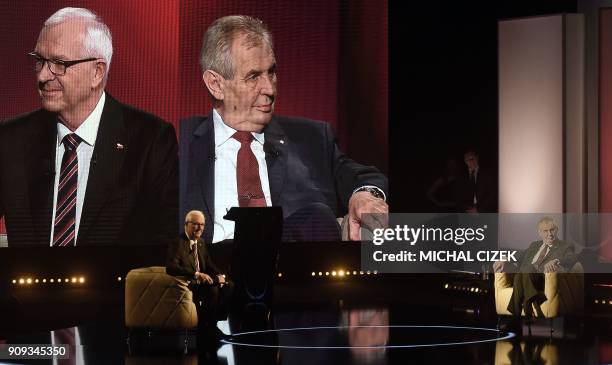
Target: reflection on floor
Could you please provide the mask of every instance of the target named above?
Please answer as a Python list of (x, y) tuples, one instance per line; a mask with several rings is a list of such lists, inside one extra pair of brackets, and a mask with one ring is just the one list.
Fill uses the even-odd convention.
[[(205, 346), (193, 333), (128, 331), (124, 324), (124, 286), (117, 279), (111, 288), (90, 286), (13, 286), (14, 300), (0, 304), (0, 343), (39, 344), (55, 343), (57, 335), (67, 328), (73, 328), (76, 348), (72, 364), (98, 364), (289, 364), (461, 364), (597, 364), (612, 363), (612, 320), (606, 312), (596, 312), (597, 307), (587, 307), (581, 320), (555, 319), (552, 334), (547, 319), (532, 326), (532, 336), (525, 327), (521, 336), (510, 338), (496, 330), (497, 320), (490, 282), (463, 281), (457, 285), (451, 276), (401, 276), (397, 278), (366, 277), (340, 281), (318, 277), (309, 282), (289, 282), (274, 287), (274, 310), (256, 306), (232, 316), (223, 331), (234, 334), (228, 340), (215, 346)], [(48, 360), (28, 361), (0, 359), (0, 364), (64, 364)], [(599, 294), (595, 298), (601, 303), (603, 298), (612, 306), (612, 296)]]
[[(74, 364), (289, 364), (437, 364), (442, 363), (465, 364), (596, 364), (612, 362), (612, 332), (599, 321), (587, 322), (574, 326), (557, 326), (551, 336), (549, 322), (543, 321), (532, 328), (532, 334), (511, 338), (495, 329), (495, 318), (486, 319), (474, 314), (421, 307), (400, 306), (359, 308), (344, 308), (340, 305), (330, 306), (286, 306), (271, 312), (260, 312), (263, 317), (256, 319), (257, 314), (249, 315), (248, 321), (232, 317), (225, 330), (234, 333), (231, 338), (215, 347), (198, 345), (195, 335), (182, 333), (130, 333), (129, 345), (125, 342), (129, 332), (123, 326), (121, 315), (84, 323), (74, 327), (77, 360)], [(60, 330), (32, 333), (24, 329), (20, 334), (8, 336), (6, 343), (54, 343)], [(35, 362), (0, 360), (9, 363), (30, 363), (53, 364), (49, 359)]]

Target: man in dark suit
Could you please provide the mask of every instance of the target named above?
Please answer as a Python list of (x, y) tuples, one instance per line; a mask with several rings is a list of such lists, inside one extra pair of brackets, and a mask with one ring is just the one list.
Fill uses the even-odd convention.
[(177, 229), (176, 215), (178, 211), (178, 164), (176, 134), (171, 125), (154, 116), (120, 103), (104, 91), (112, 55), (112, 39), (108, 27), (90, 10), (77, 8), (65, 8), (58, 11), (47, 20), (39, 36), (34, 52), (30, 53), (37, 79), (42, 108), (0, 124), (0, 215), (5, 217), (9, 246), (28, 245), (58, 246), (167, 243), (175, 237)]
[(193, 299), (196, 304), (199, 322), (198, 327), (201, 333), (205, 333), (209, 337), (215, 339), (222, 337), (222, 333), (216, 327), (216, 321), (223, 318), (229, 305), (233, 291), (233, 283), (228, 280), (214, 264), (209, 253), (206, 245), (201, 238), (205, 225), (205, 217), (201, 211), (191, 211), (186, 214), (184, 232), (174, 241), (169, 245), (166, 263), (166, 270), (169, 275), (183, 276), (192, 280), (190, 287), (193, 292)]
[(186, 212), (192, 209), (201, 209), (214, 228), (206, 231), (203, 239), (214, 242), (234, 238), (234, 224), (222, 218), (232, 206), (282, 206), (284, 218), (284, 240), (335, 240), (340, 239), (336, 217), (348, 207), (350, 238), (356, 240), (360, 238), (360, 228), (367, 213), (388, 213), (386, 201), (387, 179), (375, 168), (361, 165), (351, 160), (340, 151), (331, 128), (325, 123), (304, 119), (273, 116), (276, 93), (276, 65), (271, 34), (261, 21), (247, 16), (228, 16), (216, 20), (208, 29), (205, 35), (200, 60), (204, 82), (213, 101), (213, 109), (207, 117), (195, 117), (182, 121), (180, 137), (180, 211)]
[(457, 192), (458, 212), (477, 213), (489, 213), (497, 211), (496, 205), (495, 186), (492, 176), (484, 169), (480, 166), (478, 153), (474, 150), (468, 149), (464, 154), (464, 161), (467, 169), (459, 177), (457, 184)]
[(576, 257), (573, 245), (557, 239), (558, 226), (552, 218), (544, 217), (538, 223), (538, 233), (542, 240), (532, 243), (519, 257), (512, 268), (507, 262), (495, 262), (494, 267), (495, 272), (512, 271), (519, 270), (514, 274), (512, 295), (507, 309), (519, 320), (523, 309), (529, 321), (533, 316), (532, 307), (536, 310), (538, 316), (543, 317), (540, 306), (547, 299), (544, 293), (544, 273), (557, 272), (564, 272), (570, 269), (576, 262)]

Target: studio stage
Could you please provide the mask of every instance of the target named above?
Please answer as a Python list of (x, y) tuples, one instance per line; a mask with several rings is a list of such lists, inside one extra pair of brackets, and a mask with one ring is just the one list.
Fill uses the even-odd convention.
[[(339, 253), (323, 255), (319, 246), (312, 246), (305, 252), (293, 253), (302, 260), (291, 259), (291, 264), (280, 262), (275, 280), (273, 301), (270, 306), (253, 306), (230, 316), (229, 322), (221, 323), (220, 328), (232, 335), (213, 348), (199, 344), (195, 334), (178, 331), (132, 331), (125, 327), (124, 306), (125, 274), (129, 268), (155, 265), (163, 249), (121, 248), (106, 248), (66, 251), (61, 259), (52, 257), (58, 250), (41, 250), (39, 255), (24, 256), (22, 251), (5, 249), (0, 259), (3, 272), (3, 293), (10, 293), (9, 299), (4, 298), (0, 321), (0, 344), (51, 344), (52, 333), (74, 327), (77, 339), (76, 364), (404, 364), (408, 363), (429, 364), (451, 363), (458, 364), (596, 364), (612, 362), (612, 321), (605, 311), (587, 304), (583, 318), (556, 318), (551, 334), (549, 320), (542, 319), (532, 326), (531, 337), (524, 326), (522, 337), (498, 331), (492, 289), (492, 279), (463, 273), (451, 274), (414, 274), (396, 275), (360, 272), (350, 246), (341, 246)], [(53, 364), (51, 360), (14, 360), (2, 359), (0, 363), (30, 363)], [(348, 261), (336, 262), (334, 257), (343, 257)], [(47, 266), (31, 271), (44, 261)], [(51, 272), (63, 269), (57, 276)]]

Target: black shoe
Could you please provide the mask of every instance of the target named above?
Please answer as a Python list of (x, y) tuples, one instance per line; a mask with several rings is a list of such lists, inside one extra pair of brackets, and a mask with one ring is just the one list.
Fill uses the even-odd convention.
[(220, 330), (220, 329), (215, 326), (215, 333), (216, 337), (220, 340), (227, 340), (231, 338), (231, 335), (227, 335)]
[(224, 344), (220, 341), (226, 337), (222, 332), (217, 329), (206, 328), (203, 330), (198, 332), (197, 341), (198, 346), (198, 350), (206, 353), (210, 353), (217, 352), (215, 351)]
[(231, 336), (226, 335), (215, 325), (216, 326), (211, 326), (206, 329), (205, 334), (206, 332), (206, 336), (210, 341), (214, 341), (216, 342), (229, 339)]

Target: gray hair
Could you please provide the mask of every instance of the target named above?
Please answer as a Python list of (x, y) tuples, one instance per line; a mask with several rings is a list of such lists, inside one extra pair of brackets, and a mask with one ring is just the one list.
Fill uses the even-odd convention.
[(90, 10), (83, 8), (66, 7), (59, 10), (49, 17), (44, 23), (44, 27), (47, 27), (59, 24), (69, 20), (81, 20), (86, 22), (86, 33), (83, 41), (83, 45), (85, 52), (84, 57), (98, 57), (104, 59), (106, 64), (106, 73), (105, 77), (107, 77), (111, 62), (113, 52), (112, 37), (110, 30), (106, 24), (102, 22), (102, 19)]
[(558, 228), (558, 225), (554, 218), (547, 216), (545, 216), (539, 220), (537, 226), (538, 230), (540, 230), (542, 225), (547, 224), (545, 223), (550, 223), (556, 228)]
[(207, 70), (212, 70), (218, 73), (226, 79), (233, 79), (234, 73), (234, 69), (231, 56), (231, 49), (232, 43), (236, 37), (243, 34), (246, 35), (246, 44), (251, 47), (260, 46), (265, 42), (273, 50), (273, 44), (272, 35), (264, 23), (260, 20), (249, 16), (239, 15), (221, 17), (214, 21), (212, 25), (208, 28), (204, 35), (200, 58), (200, 65), (203, 73)]
[(196, 210), (192, 210), (188, 212), (185, 217), (185, 224), (187, 224), (192, 216), (201, 216), (203, 219), (205, 224), (205, 216), (202, 211)]

